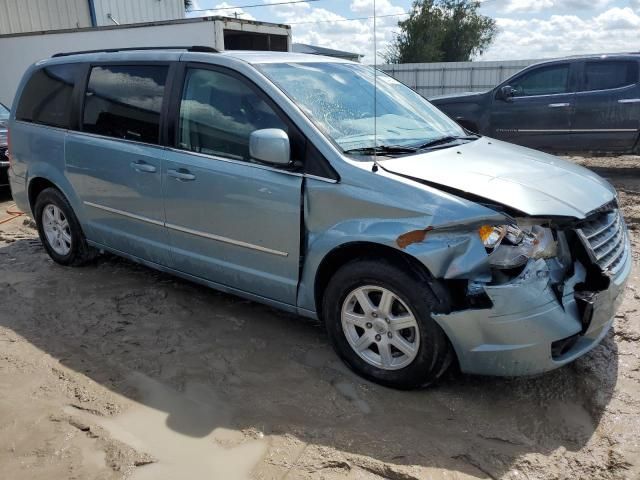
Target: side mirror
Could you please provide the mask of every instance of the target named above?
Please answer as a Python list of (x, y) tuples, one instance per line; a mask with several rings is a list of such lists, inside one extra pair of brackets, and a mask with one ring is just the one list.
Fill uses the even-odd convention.
[(500, 88), (498, 98), (505, 101), (508, 101), (513, 98), (514, 95), (516, 91), (513, 87), (507, 85)]
[(250, 138), (249, 151), (251, 157), (257, 161), (276, 165), (285, 166), (290, 164), (290, 143), (289, 138), (286, 132), (280, 129), (261, 129), (251, 133)]

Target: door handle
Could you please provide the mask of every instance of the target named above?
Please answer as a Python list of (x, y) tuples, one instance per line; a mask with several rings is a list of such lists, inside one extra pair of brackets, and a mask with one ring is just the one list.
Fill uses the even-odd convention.
[(640, 103), (640, 98), (632, 98), (630, 99), (622, 99), (618, 100), (618, 103), (623, 104)]
[(170, 169), (166, 171), (168, 175), (180, 181), (192, 181), (196, 179), (196, 176), (190, 173), (188, 170), (184, 169), (174, 170), (176, 169)]
[(548, 107), (553, 108), (561, 108), (568, 107), (572, 104), (568, 103), (552, 103), (548, 105)]
[(130, 164), (133, 169), (139, 172), (151, 173), (155, 173), (157, 171), (156, 167), (147, 163), (143, 161), (135, 161)]

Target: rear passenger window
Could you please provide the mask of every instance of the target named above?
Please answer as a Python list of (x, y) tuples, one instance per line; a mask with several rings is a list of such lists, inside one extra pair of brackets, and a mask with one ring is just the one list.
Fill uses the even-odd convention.
[(85, 97), (83, 119), (83, 131), (106, 136), (154, 144), (159, 144), (160, 116), (168, 70), (167, 66), (126, 66), (106, 65), (92, 68)]
[(584, 83), (583, 91), (603, 90), (617, 88), (638, 83), (638, 66), (637, 62), (627, 61), (595, 61), (593, 62), (586, 62), (585, 66)]
[(76, 82), (81, 74), (82, 66), (78, 64), (67, 64), (65, 65), (56, 65), (45, 67), (34, 72), (24, 88), (16, 112), (16, 118), (23, 121), (61, 128), (69, 128), (72, 92)]
[(187, 73), (180, 109), (179, 135), (178, 144), (179, 148), (201, 153), (226, 157), (239, 160), (249, 161), (249, 139), (252, 132), (259, 129), (274, 128), (288, 131), (287, 126), (274, 111), (251, 86), (235, 77), (224, 73), (208, 70), (190, 69)]

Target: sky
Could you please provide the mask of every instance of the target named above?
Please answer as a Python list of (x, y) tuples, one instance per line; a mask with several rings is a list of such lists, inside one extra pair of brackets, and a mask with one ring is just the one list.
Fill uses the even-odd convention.
[[(475, 60), (539, 59), (577, 54), (640, 51), (640, 0), (483, 0), (480, 12), (495, 19), (498, 26), (498, 33), (489, 49)], [(363, 63), (374, 63), (374, 51), (378, 53), (378, 62), (383, 63), (380, 54), (398, 33), (397, 21), (404, 19), (412, 4), (412, 0), (376, 0), (376, 46), (374, 50), (373, 19), (367, 18), (374, 15), (373, 0), (322, 0), (284, 5), (276, 5), (254, 8), (225, 8), (259, 4), (275, 4), (288, 0), (195, 0), (194, 11), (187, 16), (210, 15), (226, 15), (263, 21), (291, 24), (294, 41), (364, 54)]]

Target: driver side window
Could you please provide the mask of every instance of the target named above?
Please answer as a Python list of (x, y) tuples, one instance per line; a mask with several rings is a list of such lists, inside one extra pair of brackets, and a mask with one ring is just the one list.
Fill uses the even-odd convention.
[(239, 160), (250, 161), (249, 148), (250, 134), (256, 130), (271, 128), (281, 129), (288, 133), (287, 126), (276, 113), (251, 86), (234, 76), (217, 71), (204, 69), (188, 69), (180, 107), (178, 147), (181, 149)]
[(514, 90), (514, 97), (518, 97), (567, 93), (569, 92), (569, 64), (562, 64), (538, 68), (524, 74), (512, 82), (511, 86)]

